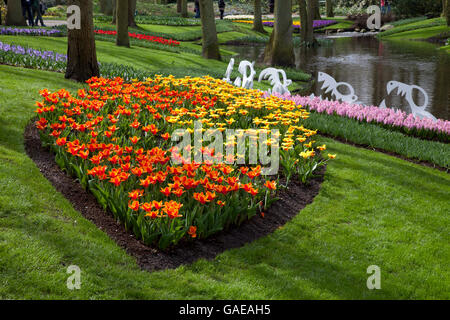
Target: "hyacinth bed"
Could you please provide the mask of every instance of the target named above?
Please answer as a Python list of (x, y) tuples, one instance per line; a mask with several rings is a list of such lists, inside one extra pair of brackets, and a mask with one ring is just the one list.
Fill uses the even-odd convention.
[[(184, 152), (192, 149), (179, 150), (171, 139), (174, 130), (178, 128), (194, 132), (194, 121), (200, 120), (204, 128), (214, 128), (222, 132), (227, 128), (243, 129), (250, 128), (250, 138), (246, 140), (247, 148), (270, 129), (280, 129), (277, 137), (269, 135), (265, 143), (272, 148), (278, 148), (280, 165), (286, 181), (295, 175), (305, 183), (318, 168), (336, 155), (322, 156), (320, 152), (326, 149), (325, 145), (318, 146), (312, 139), (316, 131), (305, 128), (300, 124), (309, 114), (304, 108), (289, 101), (272, 96), (266, 98), (261, 91), (237, 88), (222, 81), (211, 78), (164, 78), (159, 76), (142, 82), (125, 83), (121, 78), (112, 79), (96, 78), (88, 80), (89, 90), (79, 90), (76, 95), (62, 89), (56, 92), (41, 90), (42, 101), (36, 102), (38, 118), (36, 125), (41, 132), (41, 140), (55, 152), (58, 165), (77, 177), (83, 186), (91, 191), (102, 205), (107, 208), (143, 241), (164, 248), (184, 240), (204, 238), (233, 225), (237, 225), (257, 214), (263, 215), (265, 210), (275, 198), (279, 182), (279, 175), (263, 176), (261, 165), (237, 165), (234, 161), (239, 157), (248, 159), (248, 155), (238, 154), (225, 162), (219, 160), (223, 155), (207, 144), (200, 149), (203, 156), (208, 155), (212, 161), (192, 162)], [(174, 158), (183, 160), (178, 165), (169, 160)], [(278, 143), (273, 139), (280, 137), (281, 149)]]
[(419, 118), (400, 110), (396, 110), (389, 108), (382, 108), (375, 106), (365, 106), (357, 104), (351, 104), (343, 102), (322, 100), (318, 97), (311, 98), (311, 97), (297, 95), (293, 96), (286, 94), (287, 95), (276, 95), (283, 99), (292, 101), (299, 105), (308, 106), (309, 110), (320, 113), (333, 114), (357, 120), (361, 122), (374, 123), (381, 125), (389, 129), (398, 130), (409, 135), (415, 136), (420, 138), (433, 139), (445, 142), (450, 142), (450, 121), (441, 119), (434, 121), (431, 119), (423, 119)]
[[(134, 33), (135, 32), (129, 32), (129, 37), (139, 40), (141, 40), (159, 44), (171, 46), (178, 46), (181, 44), (178, 41), (150, 35)], [(117, 35), (117, 31), (113, 30), (104, 30), (96, 29), (94, 32), (97, 34), (104, 35), (108, 35), (115, 36)]]
[(61, 36), (63, 35), (61, 31), (61, 30), (56, 29), (34, 28), (29, 28), (7, 27), (0, 27), (0, 35), (16, 35), (37, 36)]
[(4, 43), (0, 41), (0, 63), (31, 68), (62, 72), (65, 70), (67, 62), (67, 56), (65, 55), (50, 51), (39, 50), (27, 47), (23, 47), (19, 45), (13, 45)]

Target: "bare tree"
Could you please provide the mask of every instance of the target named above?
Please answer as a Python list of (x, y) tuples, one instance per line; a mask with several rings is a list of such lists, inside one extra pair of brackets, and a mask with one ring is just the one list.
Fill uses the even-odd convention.
[(96, 54), (96, 50), (94, 34), (93, 15), (93, 6), (91, 0), (70, 0), (68, 4), (71, 5), (76, 5), (80, 7), (81, 19), (80, 29), (69, 29), (68, 32), (67, 69), (66, 68), (65, 78), (72, 79), (80, 82), (84, 82), (94, 76), (99, 76), (99, 67)]
[(293, 31), (292, 10), (292, 0), (275, 0), (274, 15), (275, 18), (273, 31), (271, 35), (270, 40), (265, 50), (265, 56), (264, 61), (266, 64), (283, 66), (293, 66), (295, 63), (295, 57), (293, 47), (293, 40), (292, 35)]
[(211, 59), (221, 60), (216, 28), (215, 19), (214, 9), (213, 4), (213, 0), (200, 0), (199, 4), (200, 4), (201, 19), (202, 29), (202, 54), (204, 58)]
[(117, 32), (116, 43), (118, 46), (122, 46), (129, 47), (130, 45), (129, 37), (128, 32), (128, 19), (129, 15), (128, 8), (129, 1), (125, 0), (117, 0), (116, 11)]
[(27, 25), (24, 17), (22, 13), (22, 9), (21, 0), (9, 0), (7, 4), (7, 8), (6, 19), (5, 24), (8, 26), (25, 26)]
[(262, 20), (261, 0), (254, 0), (254, 13), (253, 30), (259, 32), (263, 33), (267, 33), (264, 28)]

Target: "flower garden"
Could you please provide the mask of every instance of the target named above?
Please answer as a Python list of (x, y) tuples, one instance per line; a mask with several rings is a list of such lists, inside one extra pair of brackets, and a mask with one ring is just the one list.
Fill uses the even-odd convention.
[[(332, 25), (337, 23), (337, 21), (333, 20), (314, 20), (313, 23), (313, 28), (321, 28)], [(274, 25), (274, 21), (268, 20), (263, 20), (263, 24), (264, 26), (273, 27)], [(253, 24), (253, 20), (234, 20), (234, 22), (240, 23)], [(294, 21), (293, 24), (294, 29), (300, 29), (301, 25), (300, 21)]]
[[(174, 46), (178, 46), (180, 43), (177, 41), (170, 39), (166, 39), (161, 37), (157, 37), (149, 35), (134, 33), (129, 32), (129, 36), (134, 39), (143, 40), (160, 44)], [(94, 32), (98, 34), (116, 36), (117, 32), (113, 30), (95, 30)]]
[[(321, 158), (320, 151), (326, 149), (326, 145), (318, 146), (312, 138), (317, 132), (301, 126), (301, 120), (307, 118), (308, 114), (302, 107), (275, 97), (262, 98), (262, 92), (240, 89), (212, 78), (158, 78), (127, 84), (120, 78), (113, 79), (93, 78), (89, 82), (90, 91), (79, 90), (76, 97), (63, 89), (53, 93), (41, 90), (42, 101), (38, 101), (36, 111), (40, 118), (36, 123), (37, 128), (43, 132), (42, 140), (55, 149), (57, 162), (61, 167), (75, 175), (85, 187), (89, 188), (100, 202), (148, 245), (156, 243), (161, 248), (176, 244), (185, 237), (205, 238), (232, 225), (239, 224), (257, 214), (262, 214), (273, 201), (279, 179), (276, 175), (272, 181), (261, 176), (261, 165), (250, 167), (229, 165), (222, 161), (222, 152), (203, 146), (200, 150), (211, 157), (211, 162), (194, 162), (183, 157), (182, 165), (170, 165), (170, 156), (180, 158), (182, 150), (175, 150), (168, 140), (176, 127), (194, 131), (193, 120), (201, 121), (203, 125), (223, 132), (227, 128), (254, 128), (249, 135), (248, 144), (257, 144), (261, 130), (279, 129), (282, 145), (280, 161), (287, 183), (293, 174), (306, 183), (316, 169), (328, 161)], [(273, 150), (277, 137), (270, 137), (266, 142)], [(235, 159), (225, 159), (233, 164)], [(237, 142), (227, 140), (226, 144)], [(336, 157), (330, 154), (326, 158)]]
[[(72, 57), (68, 49), (70, 31), (63, 25), (47, 27), (0, 26), (0, 239), (1, 299), (198, 299), (287, 300), (310, 299), (448, 299), (448, 240), (450, 181), (450, 120), (442, 112), (436, 121), (420, 118), (401, 110), (312, 98), (310, 90), (316, 75), (296, 67), (270, 66), (286, 71), (288, 94), (272, 93), (276, 79), (255, 79), (252, 90), (232, 85), (238, 77), (248, 77), (238, 67), (245, 51), (254, 54), (256, 76), (266, 68), (257, 49), (268, 44), (275, 18), (264, 9), (264, 33), (252, 30), (252, 19), (246, 19), (254, 4), (227, 2), (226, 13), (234, 11), (243, 17), (221, 20), (216, 16), (216, 31), (221, 59), (204, 58), (202, 20), (194, 17), (194, 3), (189, 1), (188, 18), (181, 17), (173, 0), (166, 5), (137, 1), (135, 21), (137, 26), (128, 28), (129, 46), (117, 46), (117, 31), (110, 14), (101, 13), (100, 2), (94, 1), (93, 32), (98, 73), (80, 81), (66, 78)], [(330, 26), (347, 30), (354, 21), (342, 15), (325, 18), (322, 7), (322, 19), (313, 20), (314, 35)], [(445, 30), (444, 18), (395, 20), (391, 35), (398, 29), (412, 31), (418, 22), (440, 20), (426, 27)], [(322, 48), (340, 58), (339, 47), (318, 37), (317, 47), (303, 46), (296, 31), (293, 42), (294, 53)], [(68, 267), (77, 266), (81, 269), (81, 289), (68, 289)], [(381, 267), (381, 289), (368, 288), (368, 266)], [(237, 61), (227, 83), (223, 79), (231, 57)], [(443, 88), (427, 89), (431, 99), (447, 93)], [(293, 29), (299, 30), (298, 6), (294, 6)], [(58, 21), (58, 16), (44, 17), (47, 26)], [(400, 43), (411, 51), (420, 41)], [(364, 38), (347, 39), (352, 45)], [(66, 5), (57, 9), (65, 14)], [(425, 64), (432, 60), (422, 55)]]

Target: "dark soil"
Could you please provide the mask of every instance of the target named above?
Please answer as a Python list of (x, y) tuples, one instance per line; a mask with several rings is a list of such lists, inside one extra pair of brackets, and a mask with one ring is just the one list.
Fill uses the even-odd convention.
[(325, 168), (321, 168), (317, 178), (312, 179), (308, 187), (297, 181), (291, 182), (289, 189), (279, 193), (279, 198), (265, 213), (264, 217), (257, 215), (250, 220), (235, 228), (215, 234), (207, 239), (180, 243), (175, 247), (165, 251), (145, 245), (131, 233), (126, 231), (123, 225), (116, 221), (111, 213), (105, 211), (98, 203), (93, 195), (87, 191), (75, 180), (58, 167), (54, 160), (54, 156), (49, 150), (42, 147), (38, 131), (31, 121), (25, 131), (25, 148), (27, 153), (43, 174), (59, 192), (63, 194), (81, 214), (110, 236), (118, 245), (125, 249), (127, 253), (135, 257), (141, 268), (150, 271), (172, 268), (191, 263), (201, 258), (211, 259), (228, 249), (241, 247), (261, 237), (268, 235), (292, 219), (299, 211), (312, 202), (314, 198), (318, 193), (324, 176)]

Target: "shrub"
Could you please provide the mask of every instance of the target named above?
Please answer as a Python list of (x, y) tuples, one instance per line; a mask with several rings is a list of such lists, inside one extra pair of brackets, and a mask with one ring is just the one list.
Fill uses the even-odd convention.
[(442, 12), (442, 0), (391, 0), (391, 4), (396, 15), (404, 17), (424, 16), (425, 14), (428, 18), (435, 17), (439, 17)]

